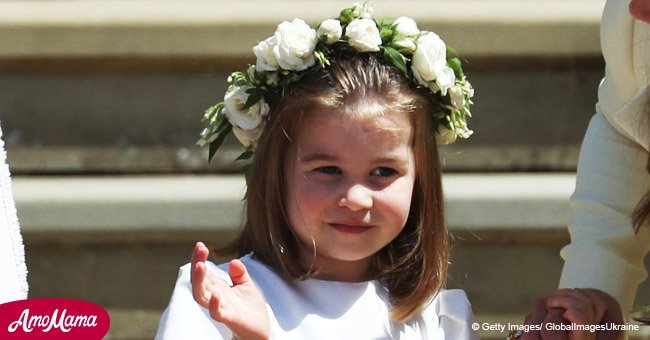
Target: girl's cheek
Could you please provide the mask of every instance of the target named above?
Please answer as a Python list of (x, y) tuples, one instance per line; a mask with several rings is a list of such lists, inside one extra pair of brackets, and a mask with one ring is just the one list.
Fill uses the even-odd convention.
[(413, 184), (408, 181), (405, 181), (391, 186), (385, 189), (376, 196), (378, 201), (389, 210), (395, 213), (402, 213), (410, 209), (413, 189)]
[(316, 202), (322, 200), (330, 195), (334, 190), (333, 185), (328, 183), (323, 182), (310, 177), (306, 177), (301, 180), (299, 194), (300, 198), (305, 201), (303, 203), (312, 202)]

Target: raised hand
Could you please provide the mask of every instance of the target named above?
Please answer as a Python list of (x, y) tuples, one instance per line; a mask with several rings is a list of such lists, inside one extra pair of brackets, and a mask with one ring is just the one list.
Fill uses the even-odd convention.
[(229, 274), (234, 285), (232, 286), (208, 270), (205, 263), (209, 254), (209, 250), (202, 242), (198, 242), (192, 252), (191, 265), (191, 279), (193, 296), (197, 303), (209, 310), (212, 318), (224, 324), (235, 334), (236, 338), (242, 340), (269, 339), (269, 322), (265, 300), (248, 273), (244, 264), (238, 260), (231, 261), (229, 267)]

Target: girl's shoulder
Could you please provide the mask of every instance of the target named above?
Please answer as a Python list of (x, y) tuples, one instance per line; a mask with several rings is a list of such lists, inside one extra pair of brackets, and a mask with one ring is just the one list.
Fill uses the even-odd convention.
[(428, 329), (432, 330), (437, 333), (441, 333), (436, 338), (469, 339), (478, 339), (477, 334), (470, 328), (475, 321), (473, 312), (467, 296), (463, 290), (457, 289), (443, 289), (436, 294), (422, 312), (421, 316)]
[(442, 289), (433, 297), (425, 309), (425, 311), (435, 311), (438, 315), (447, 314), (453, 314), (472, 313), (471, 305), (465, 291), (458, 289)]

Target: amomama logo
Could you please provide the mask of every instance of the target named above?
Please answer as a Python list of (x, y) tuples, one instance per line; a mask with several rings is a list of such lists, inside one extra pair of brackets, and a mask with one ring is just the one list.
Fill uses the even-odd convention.
[(37, 298), (10, 302), (0, 305), (0, 339), (101, 339), (108, 331), (110, 324), (109, 314), (101, 307), (88, 301), (60, 298)]

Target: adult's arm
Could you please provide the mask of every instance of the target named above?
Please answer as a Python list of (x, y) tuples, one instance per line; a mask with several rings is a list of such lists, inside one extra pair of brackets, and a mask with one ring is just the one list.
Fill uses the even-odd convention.
[(643, 259), (650, 247), (650, 225), (645, 225), (636, 235), (631, 222), (631, 215), (639, 201), (650, 187), (650, 177), (645, 169), (648, 159), (648, 152), (642, 147), (624, 136), (612, 127), (603, 115), (599, 113), (592, 118), (581, 149), (577, 175), (576, 189), (571, 199), (572, 217), (569, 224), (571, 243), (562, 249), (561, 254), (565, 261), (559, 288), (596, 288), (614, 297), (618, 301), (625, 316), (631, 310), (638, 285), (647, 277)]

